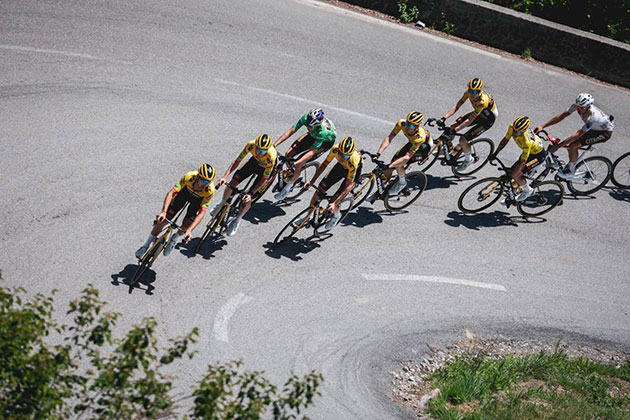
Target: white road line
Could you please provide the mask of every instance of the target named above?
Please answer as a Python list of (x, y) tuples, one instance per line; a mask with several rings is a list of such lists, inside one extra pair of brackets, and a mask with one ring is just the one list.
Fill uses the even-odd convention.
[(213, 79), (219, 83), (234, 86), (268, 94), (285, 98), (318, 106), (323, 108), (330, 109), (367, 119), (377, 122), (385, 124), (389, 126), (393, 125), (396, 122), (382, 119), (343, 108), (338, 107), (303, 98), (266, 89), (246, 85), (231, 81), (220, 79)]
[(47, 49), (43, 49), (28, 47), (9, 45), (4, 45), (0, 44), (0, 49), (11, 50), (16, 51), (31, 52), (47, 54), (61, 55), (71, 57), (82, 58), (92, 60), (99, 60), (115, 62), (120, 63), (128, 63), (123, 61), (104, 58), (82, 53), (79, 53), (63, 51)]
[(215, 318), (213, 329), (213, 334), (216, 339), (227, 343), (229, 341), (228, 337), (229, 327), (229, 321), (236, 311), (238, 307), (252, 300), (252, 298), (241, 293), (239, 293), (228, 300), (219, 310)]
[(409, 275), (399, 274), (362, 274), (364, 279), (374, 281), (416, 281), (438, 283), (443, 283), (461, 285), (507, 292), (507, 289), (503, 286), (498, 284), (479, 282), (461, 279), (457, 279), (445, 277)]

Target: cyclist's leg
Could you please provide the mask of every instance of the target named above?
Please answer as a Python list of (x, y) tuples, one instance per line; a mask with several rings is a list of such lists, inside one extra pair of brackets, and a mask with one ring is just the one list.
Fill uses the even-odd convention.
[(314, 139), (309, 133), (305, 133), (305, 134), (298, 138), (290, 147), (287, 151), (286, 156), (292, 158), (302, 153), (307, 150), (313, 145)]
[(589, 131), (573, 142), (568, 146), (569, 159), (569, 163), (568, 168), (571, 173), (575, 173), (575, 168), (577, 164), (578, 154), (578, 149), (582, 147), (605, 142), (610, 139), (612, 135), (612, 131), (596, 131), (593, 130)]
[(462, 149), (465, 154), (470, 154), (470, 148), (469, 141), (473, 140), (486, 131), (491, 128), (496, 120), (496, 115), (492, 112), (486, 109), (481, 112), (474, 121), (471, 127), (460, 139), (460, 145)]
[(264, 174), (265, 168), (258, 165), (257, 164), (257, 168), (252, 171), (252, 173), (255, 177), (255, 179), (249, 192), (248, 193), (252, 199), (245, 201), (244, 199), (242, 202), (241, 208), (239, 212), (239, 217), (243, 217), (247, 213), (251, 207), (254, 197), (255, 199), (255, 194), (252, 193), (253, 188), (255, 188), (261, 180)]

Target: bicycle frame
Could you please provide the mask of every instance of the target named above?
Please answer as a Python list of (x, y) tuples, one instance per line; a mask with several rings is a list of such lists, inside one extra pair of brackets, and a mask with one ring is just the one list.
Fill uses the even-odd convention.
[[(554, 154), (547, 151), (547, 155), (545, 159), (545, 169), (537, 176), (533, 180), (539, 181), (543, 179), (553, 170), (557, 170), (561, 168), (565, 165), (565, 162), (561, 160)], [(577, 165), (584, 160), (586, 156), (594, 151), (593, 145), (587, 145), (589, 146), (580, 148), (581, 151), (575, 163)], [(556, 144), (561, 140), (556, 138), (551, 137), (545, 130), (541, 130), (538, 134), (543, 134), (543, 139), (552, 143), (552, 144)], [(570, 181), (584, 181), (590, 179), (587, 177), (577, 177), (573, 176)], [(589, 172), (591, 172), (586, 162), (584, 164)]]

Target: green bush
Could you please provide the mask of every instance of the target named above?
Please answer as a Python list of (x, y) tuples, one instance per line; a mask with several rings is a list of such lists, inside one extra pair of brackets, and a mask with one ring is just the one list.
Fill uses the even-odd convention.
[(404, 23), (409, 23), (416, 22), (418, 18), (419, 14), (419, 9), (415, 6), (408, 8), (408, 0), (397, 0), (397, 4), (399, 12), (400, 20)]

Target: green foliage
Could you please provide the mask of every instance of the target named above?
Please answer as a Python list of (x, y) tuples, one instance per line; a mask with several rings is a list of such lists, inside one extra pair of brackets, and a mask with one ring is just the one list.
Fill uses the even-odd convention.
[[(53, 298), (39, 294), (29, 299), (23, 298), (25, 291), (20, 288), (0, 288), (0, 419), (64, 419), (84, 417), (94, 419), (155, 419), (168, 414), (174, 419), (172, 392), (174, 378), (163, 373), (166, 366), (184, 357), (192, 358), (196, 352), (190, 348), (198, 335), (197, 328), (182, 337), (169, 340), (168, 347), (160, 349), (155, 337), (157, 322), (151, 318), (143, 319), (139, 325), (134, 325), (122, 338), (114, 337), (113, 331), (120, 314), (103, 312), (105, 303), (98, 298), (98, 291), (90, 284), (79, 297), (71, 302), (67, 314), (72, 322), (60, 326), (53, 318)], [(189, 397), (194, 399), (194, 406), (187, 419), (257, 419), (270, 416), (275, 419), (297, 419), (301, 411), (312, 404), (323, 377), (313, 372), (302, 377), (291, 376), (280, 391), (263, 377), (262, 373), (244, 370), (240, 362), (231, 362), (224, 365), (209, 366), (207, 372)], [(61, 345), (49, 345), (46, 339), (53, 334)]]
[(578, 1), (566, 0), (485, 0), (492, 3), (572, 27), (605, 36), (623, 42), (630, 43), (630, 2), (626, 0), (582, 0)]
[[(443, 394), (429, 404), (429, 413), (436, 419), (462, 420), (485, 419), (538, 419), (543, 418), (590, 419), (596, 418), (617, 419), (630, 419), (630, 395), (614, 394), (613, 382), (625, 381), (629, 386), (630, 361), (618, 368), (593, 362), (584, 358), (570, 359), (561, 350), (549, 355), (542, 353), (515, 358), (510, 356), (500, 360), (490, 359), (481, 354), (462, 356), (432, 375), (433, 386), (440, 388)], [(458, 409), (463, 404), (471, 404), (476, 408), (473, 412)], [(535, 381), (534, 385), (522, 386), (527, 381)]]
[(526, 59), (528, 59), (532, 57), (532, 52), (530, 47), (528, 47), (522, 52), (521, 57), (521, 58)]
[(418, 6), (408, 7), (408, 0), (397, 0), (397, 4), (401, 21), (404, 23), (411, 23), (416, 22), (419, 16), (419, 11), (417, 7)]

